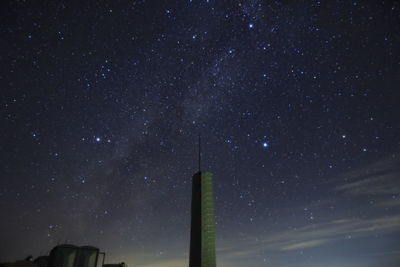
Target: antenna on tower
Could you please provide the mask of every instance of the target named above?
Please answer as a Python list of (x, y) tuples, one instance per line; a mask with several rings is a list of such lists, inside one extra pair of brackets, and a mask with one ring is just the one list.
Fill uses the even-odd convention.
[(198, 162), (199, 172), (201, 172), (201, 136), (199, 133), (198, 142)]

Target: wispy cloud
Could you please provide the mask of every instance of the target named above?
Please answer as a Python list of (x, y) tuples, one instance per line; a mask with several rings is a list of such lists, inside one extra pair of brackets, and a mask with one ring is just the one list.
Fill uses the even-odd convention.
[(364, 168), (360, 168), (348, 173), (346, 173), (339, 178), (345, 182), (335, 187), (336, 191), (337, 191), (352, 195), (371, 195), (369, 194), (377, 195), (400, 194), (400, 161), (395, 157), (390, 157), (372, 164)]
[(396, 172), (397, 173), (388, 173), (371, 177), (356, 181), (347, 183), (341, 185), (336, 188), (339, 191), (350, 194), (355, 195), (382, 194), (400, 194), (400, 174)]
[(302, 249), (318, 246), (328, 242), (330, 241), (326, 239), (322, 239), (320, 240), (313, 240), (301, 242), (291, 244), (281, 247), (281, 250), (285, 251)]
[(393, 198), (393, 197), (390, 199), (382, 200), (376, 203), (377, 208), (378, 207), (387, 208), (396, 207), (400, 207), (400, 198)]
[[(326, 245), (327, 244), (347, 240), (353, 240), (371, 237), (377, 235), (383, 235), (400, 231), (400, 215), (396, 214), (388, 215), (383, 216), (371, 213), (370, 218), (360, 219), (349, 217), (338, 220), (332, 220), (315, 224), (308, 225), (291, 230), (278, 232), (256, 237), (250, 237), (240, 242), (227, 241), (227, 244), (239, 244), (222, 247), (220, 253), (232, 259), (253, 258), (257, 255), (265, 255), (265, 253), (284, 252), (308, 249)], [(393, 156), (374, 163), (365, 168), (361, 168), (345, 174), (335, 179), (334, 191), (341, 194), (351, 196), (358, 199), (364, 199), (364, 196), (369, 195), (375, 196), (375, 203), (372, 207), (396, 207), (400, 206), (400, 200), (397, 196), (400, 192), (400, 167), (399, 160)], [(322, 199), (309, 205), (318, 207), (332, 203), (337, 203), (337, 199)]]
[(288, 231), (278, 232), (262, 238), (249, 238), (243, 242), (229, 242), (232, 244), (240, 244), (240, 246), (232, 246), (223, 248), (219, 251), (235, 258), (252, 257), (262, 252), (286, 251), (299, 250), (320, 246), (325, 244), (342, 240), (359, 238), (372, 236), (376, 234), (380, 235), (398, 231), (400, 230), (400, 215), (396, 216), (389, 216), (370, 219), (347, 219), (335, 220), (319, 224), (314, 224)]

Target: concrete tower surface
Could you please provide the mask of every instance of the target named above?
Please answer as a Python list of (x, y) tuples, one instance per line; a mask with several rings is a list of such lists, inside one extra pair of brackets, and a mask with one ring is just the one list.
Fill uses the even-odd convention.
[(192, 195), (191, 218), (190, 256), (189, 263), (189, 267), (216, 267), (215, 238), (214, 209), (213, 197), (212, 174), (199, 171), (198, 173), (194, 174), (192, 182)]

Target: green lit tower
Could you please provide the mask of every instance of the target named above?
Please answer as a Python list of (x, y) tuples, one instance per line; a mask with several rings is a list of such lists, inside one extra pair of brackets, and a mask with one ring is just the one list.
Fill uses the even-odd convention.
[(193, 175), (192, 182), (192, 193), (191, 216), (191, 227), (190, 250), (189, 267), (216, 267), (215, 238), (214, 210), (213, 197), (212, 173), (201, 172), (200, 167), (200, 139), (199, 141), (199, 172)]

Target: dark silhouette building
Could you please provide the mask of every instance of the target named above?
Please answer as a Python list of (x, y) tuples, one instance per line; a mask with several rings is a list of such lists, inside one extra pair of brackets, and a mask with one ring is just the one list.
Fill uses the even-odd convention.
[(213, 197), (212, 173), (197, 172), (199, 173), (194, 174), (192, 181), (192, 194), (191, 217), (191, 227), (190, 250), (189, 267), (216, 267), (215, 238), (214, 210)]

